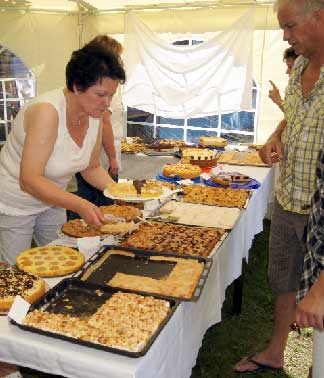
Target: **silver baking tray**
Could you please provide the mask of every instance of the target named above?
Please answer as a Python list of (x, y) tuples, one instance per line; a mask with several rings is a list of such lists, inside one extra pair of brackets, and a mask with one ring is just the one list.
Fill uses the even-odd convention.
[[(63, 280), (45, 294), (42, 298), (37, 301), (30, 307), (29, 312), (36, 309), (54, 313), (58, 313), (72, 316), (83, 317), (91, 316), (100, 306), (116, 292), (125, 292), (138, 294), (131, 290), (116, 289), (111, 287), (106, 286), (96, 285), (73, 278), (69, 278)], [(114, 348), (88, 341), (57, 333), (53, 331), (47, 331), (34, 327), (17, 323), (13, 320), (10, 322), (23, 330), (28, 331), (57, 339), (61, 339), (76, 344), (130, 357), (140, 357), (146, 354), (149, 349), (171, 317), (179, 304), (178, 300), (161, 298), (160, 296), (149, 294), (152, 297), (168, 301), (170, 305), (170, 309), (168, 314), (148, 341), (141, 351), (135, 352), (129, 351), (122, 349)], [(147, 296), (145, 293), (140, 295)]]

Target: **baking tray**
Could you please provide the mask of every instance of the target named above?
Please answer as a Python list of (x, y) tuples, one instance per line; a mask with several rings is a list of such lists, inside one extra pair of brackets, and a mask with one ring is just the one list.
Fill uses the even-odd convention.
[[(169, 252), (166, 252), (165, 256), (173, 256), (180, 257), (199, 258), (212, 259), (212, 258), (217, 252), (220, 247), (229, 234), (231, 230), (232, 229), (221, 229), (223, 230), (223, 234), (211, 250), (208, 256), (187, 255), (185, 254), (176, 254), (172, 252), (168, 253)], [(148, 219), (148, 221), (158, 222), (171, 223), (176, 225), (189, 227), (196, 228), (200, 228), (205, 226), (192, 225), (184, 224), (176, 221), (164, 220), (160, 218), (156, 218), (154, 219)], [(161, 254), (161, 252), (153, 251), (155, 253)], [(208, 228), (214, 228), (212, 227), (205, 227)], [(213, 206), (211, 205), (205, 205), (208, 206)], [(123, 239), (119, 240), (122, 241)]]
[[(270, 167), (269, 165), (264, 163), (261, 161), (260, 163), (256, 163), (248, 162), (244, 161), (245, 155), (249, 154), (247, 153), (249, 152), (239, 151), (233, 155), (232, 159), (227, 161), (222, 160), (222, 156), (221, 154), (218, 158), (218, 162), (221, 164), (235, 165), (242, 166), (262, 167)], [(224, 155), (225, 157), (226, 155), (226, 151)]]
[[(90, 316), (108, 299), (116, 292), (137, 293), (131, 290), (121, 289), (117, 289), (106, 286), (96, 285), (73, 278), (66, 278), (51, 289), (42, 298), (37, 301), (30, 307), (29, 312), (36, 309), (49, 311), (49, 312), (81, 317), (84, 316)], [(73, 343), (105, 351), (130, 357), (140, 357), (145, 355), (178, 306), (179, 301), (172, 299), (166, 299), (156, 295), (148, 294), (140, 294), (144, 296), (148, 296), (169, 301), (170, 305), (170, 310), (167, 316), (161, 323), (156, 331), (151, 337), (144, 348), (138, 352), (134, 352), (102, 345), (68, 336), (50, 331), (46, 331), (30, 326), (18, 323), (11, 319), (11, 323), (26, 331), (29, 331), (43, 335), (72, 342)]]
[[(230, 232), (234, 227), (242, 211), (242, 208), (236, 207), (229, 207), (214, 205), (198, 204), (176, 200), (173, 199), (164, 203), (160, 204), (157, 208), (150, 212), (145, 218), (148, 221), (155, 221), (160, 222), (171, 223), (179, 225), (195, 227), (202, 227), (222, 229), (226, 231), (226, 232)], [(167, 217), (162, 216), (164, 215), (168, 215), (167, 213), (163, 214), (160, 213), (160, 209), (164, 207), (167, 203), (176, 202), (186, 204), (210, 207), (212, 206), (218, 208), (218, 211), (220, 208), (227, 209), (233, 209), (233, 211), (239, 212), (237, 217), (231, 226), (225, 227), (227, 226), (217, 225), (214, 226), (210, 225), (204, 225), (196, 223), (195, 224), (189, 223), (180, 222), (179, 220), (173, 220)], [(221, 211), (226, 211), (225, 209)]]
[[(73, 277), (83, 280), (83, 277), (91, 266), (97, 263), (104, 254), (110, 250), (121, 250), (135, 254), (135, 257), (119, 256), (115, 257), (109, 256), (101, 266), (105, 267), (104, 277), (102, 272), (98, 269), (91, 274), (85, 281), (97, 285), (109, 286), (102, 281), (109, 281), (118, 272), (126, 274), (139, 275), (154, 278), (161, 278), (171, 272), (176, 263), (160, 261), (149, 261), (149, 256), (162, 256), (196, 260), (204, 264), (204, 268), (198, 281), (193, 295), (190, 299), (179, 297), (157, 294), (160, 298), (164, 298), (168, 300), (195, 301), (199, 299), (208, 276), (210, 269), (212, 265), (213, 259), (199, 256), (182, 255), (171, 253), (163, 253), (150, 250), (146, 250), (116, 245), (107, 245), (100, 248)], [(133, 292), (145, 295), (154, 295), (156, 294), (137, 290)]]
[[(127, 238), (129, 236), (123, 236), (118, 242), (121, 246), (131, 248), (137, 249), (145, 251), (153, 252), (160, 255), (179, 257), (186, 256), (190, 258), (195, 257), (195, 258), (199, 257), (208, 258), (212, 255), (201, 256), (196, 254), (192, 254), (183, 252), (177, 252), (170, 250), (166, 249), (162, 250), (158, 250), (142, 248), (139, 246), (131, 246), (123, 245), (123, 243)], [(210, 251), (210, 254), (213, 249), (219, 246), (221, 241), (222, 241), (224, 236), (228, 233), (225, 229), (210, 227), (204, 227), (200, 226), (192, 225), (181, 224), (177, 222), (165, 221), (153, 220), (149, 219), (146, 221), (142, 222), (142, 224), (149, 223), (164, 223), (171, 224), (177, 226), (181, 226), (185, 227), (189, 229), (199, 228), (216, 229), (221, 233), (220, 238), (216, 242)], [(130, 235), (137, 232), (139, 230), (134, 230)]]
[[(247, 196), (246, 200), (243, 206), (234, 205), (218, 204), (208, 204), (200, 202), (199, 203), (208, 206), (227, 207), (231, 208), (231, 207), (235, 208), (246, 209), (250, 200), (252, 195), (253, 195), (253, 190), (249, 189), (243, 189), (249, 192)], [(179, 193), (178, 195), (178, 199), (181, 203), (181, 201), (191, 203), (197, 203), (197, 202), (184, 201), (184, 199), (186, 195), (181, 193)], [(228, 189), (228, 188), (229, 187), (225, 188), (224, 187), (220, 189)], [(206, 185), (208, 187), (212, 187), (207, 185)], [(233, 189), (234, 188), (229, 188), (229, 189)], [(215, 189), (217, 189), (216, 186)]]

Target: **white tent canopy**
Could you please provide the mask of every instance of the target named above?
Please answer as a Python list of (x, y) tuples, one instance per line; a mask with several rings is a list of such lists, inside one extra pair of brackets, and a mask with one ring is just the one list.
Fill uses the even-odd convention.
[(192, 117), (212, 115), (219, 112), (247, 110), (252, 109), (251, 92), (252, 78), (251, 74), (252, 54), (252, 21), (254, 17), (254, 8), (250, 8), (230, 29), (217, 33), (209, 40), (195, 46), (175, 46), (159, 37), (157, 33), (153, 33), (133, 12), (128, 12), (126, 21), (125, 44), (125, 61), (128, 78), (124, 87), (124, 94), (123, 99), (128, 106), (166, 117)]
[(0, 6), (7, 9), (13, 8), (18, 9), (53, 11), (63, 11), (76, 12), (80, 10), (85, 11), (99, 12), (108, 11), (121, 11), (133, 9), (160, 9), (201, 7), (201, 6), (212, 7), (225, 7), (229, 5), (240, 5), (244, 4), (249, 5), (268, 5), (273, 3), (273, 0), (200, 0), (196, 1), (178, 0), (159, 0), (151, 2), (147, 0), (86, 0), (54, 0), (0, 0)]
[(282, 33), (279, 29), (271, 2), (243, 0), (205, 1), (192, 2), (181, 0), (161, 0), (151, 3), (147, 0), (90, 0), (86, 1), (62, 0), (7, 0), (0, 0), (0, 44), (13, 52), (35, 73), (38, 93), (63, 85), (65, 66), (72, 51), (98, 34), (109, 34), (124, 43), (125, 20), (126, 10), (133, 9), (137, 17), (150, 29), (166, 40), (192, 35), (209, 40), (214, 32), (225, 30), (237, 20), (250, 8), (255, 7), (255, 15), (253, 25), (253, 76), (259, 88), (259, 97), (257, 142), (263, 142), (276, 126), (282, 114), (268, 98), (269, 79), (273, 80), (283, 92), (287, 82), (284, 63), (282, 61), (282, 52), (288, 45), (282, 41)]

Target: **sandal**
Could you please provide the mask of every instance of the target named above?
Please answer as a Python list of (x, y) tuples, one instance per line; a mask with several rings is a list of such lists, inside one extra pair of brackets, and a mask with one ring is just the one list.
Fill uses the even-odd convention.
[(255, 369), (251, 370), (245, 369), (247, 370), (241, 370), (234, 369), (234, 372), (240, 374), (253, 374), (261, 372), (272, 371), (278, 371), (284, 369), (281, 367), (274, 367), (267, 364), (256, 361), (254, 358), (256, 354), (254, 353), (246, 358), (246, 362), (248, 362), (253, 364), (257, 367)]

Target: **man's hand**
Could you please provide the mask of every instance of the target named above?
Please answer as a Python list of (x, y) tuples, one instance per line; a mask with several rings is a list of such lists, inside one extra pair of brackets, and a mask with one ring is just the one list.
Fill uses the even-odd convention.
[(272, 89), (269, 90), (269, 94), (268, 95), (271, 100), (276, 104), (279, 106), (282, 106), (283, 101), (281, 97), (280, 92), (276, 85), (270, 80), (269, 81), (272, 86)]
[(318, 329), (322, 331), (324, 330), (323, 322), (324, 312), (324, 301), (323, 294), (317, 293), (317, 290), (311, 290), (315, 287), (312, 287), (310, 291), (306, 295), (302, 301), (297, 305), (295, 318), (295, 322), (302, 328), (309, 327), (313, 327)]
[(274, 133), (263, 146), (259, 151), (259, 155), (262, 161), (266, 164), (272, 166), (272, 164), (279, 162), (282, 159), (283, 155), (283, 146), (281, 142), (280, 137), (278, 136)]

